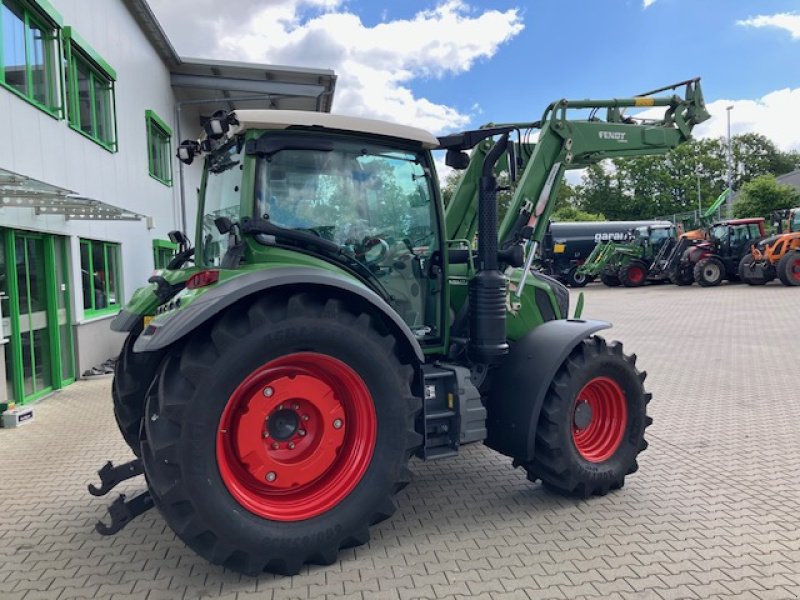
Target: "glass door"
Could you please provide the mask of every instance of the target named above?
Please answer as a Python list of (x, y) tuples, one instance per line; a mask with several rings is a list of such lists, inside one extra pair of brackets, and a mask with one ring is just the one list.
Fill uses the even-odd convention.
[(67, 249), (65, 237), (10, 230), (6, 230), (3, 237), (2, 268), (2, 285), (0, 289), (9, 298), (3, 307), (7, 314), (4, 320), (5, 332), (9, 342), (5, 347), (5, 361), (8, 397), (21, 404), (32, 401), (51, 391), (74, 381), (74, 362), (70, 312)]
[(44, 240), (41, 236), (17, 233), (15, 238), (16, 269), (19, 304), (19, 315), (18, 326), (21, 348), (21, 362), (23, 381), (23, 396), (27, 399), (32, 399), (53, 390), (51, 337), (48, 325), (48, 306)]
[(53, 261), (52, 270), (56, 274), (53, 288), (54, 302), (57, 318), (53, 324), (55, 328), (54, 336), (58, 338), (60, 343), (55, 347), (58, 351), (57, 362), (60, 366), (60, 372), (56, 375), (61, 379), (59, 387), (72, 383), (75, 379), (72, 329), (71, 324), (68, 249), (66, 237), (52, 236), (50, 241), (53, 246)]

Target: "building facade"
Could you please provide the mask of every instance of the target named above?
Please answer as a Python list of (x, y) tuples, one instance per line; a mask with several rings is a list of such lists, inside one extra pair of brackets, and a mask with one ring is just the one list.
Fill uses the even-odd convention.
[(195, 205), (202, 165), (184, 166), (173, 157), (179, 140), (199, 137), (202, 119), (221, 109), (248, 108), (330, 110), (336, 77), (331, 71), (179, 58), (144, 0), (0, 0), (0, 124), (5, 138), (0, 147), (0, 305), (2, 322), (0, 406), (9, 402), (26, 404), (66, 385), (119, 351), (123, 337), (109, 331), (109, 322), (136, 288), (168, 261), (174, 249), (166, 234), (171, 230), (187, 230), (193, 238)]

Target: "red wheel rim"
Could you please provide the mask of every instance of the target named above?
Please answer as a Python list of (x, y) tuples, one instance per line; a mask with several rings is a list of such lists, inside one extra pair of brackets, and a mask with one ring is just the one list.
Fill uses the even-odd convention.
[(628, 277), (631, 282), (637, 284), (642, 282), (645, 276), (644, 271), (640, 266), (635, 266), (628, 269)]
[(220, 474), (229, 492), (247, 510), (264, 518), (282, 521), (296, 521), (312, 518), (333, 508), (351, 492), (363, 477), (371, 461), (377, 435), (377, 421), (371, 395), (362, 378), (346, 364), (332, 357), (304, 351), (273, 360), (254, 371), (233, 392), (221, 416), (216, 441), (216, 453)]
[(583, 458), (589, 462), (598, 463), (609, 459), (616, 451), (623, 439), (627, 423), (627, 405), (624, 392), (617, 382), (607, 377), (596, 377), (588, 382), (577, 395), (573, 409), (572, 436), (576, 448)]
[(800, 259), (795, 259), (793, 262), (791, 269), (792, 275), (795, 280), (800, 281)]

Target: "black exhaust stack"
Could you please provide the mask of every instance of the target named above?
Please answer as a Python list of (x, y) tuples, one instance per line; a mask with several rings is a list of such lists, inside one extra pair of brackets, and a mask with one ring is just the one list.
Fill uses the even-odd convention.
[(505, 132), (484, 159), (482, 175), (480, 181), (478, 203), (478, 262), (477, 271), (469, 285), (469, 314), (470, 334), (468, 346), (468, 355), (471, 360), (478, 363), (491, 364), (499, 362), (510, 350), (506, 338), (506, 317), (507, 279), (499, 269), (497, 225), (497, 181), (494, 175), (495, 164), (506, 150), (509, 142), (509, 135)]

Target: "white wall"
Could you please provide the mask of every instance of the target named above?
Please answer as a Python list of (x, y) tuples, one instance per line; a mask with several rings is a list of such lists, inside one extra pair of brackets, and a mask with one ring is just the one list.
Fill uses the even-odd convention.
[[(62, 16), (65, 26), (70, 26), (117, 71), (116, 109), (118, 152), (112, 153), (70, 128), (66, 120), (57, 120), (4, 89), (0, 89), (0, 133), (4, 138), (0, 144), (0, 167), (89, 197), (152, 217), (156, 227), (148, 231), (146, 222), (94, 221), (67, 221), (61, 216), (36, 216), (32, 209), (0, 208), (0, 226), (50, 232), (74, 237), (71, 244), (74, 320), (83, 322), (78, 236), (122, 243), (123, 287), (125, 299), (152, 274), (152, 239), (165, 239), (167, 231), (181, 227), (178, 212), (178, 162), (173, 157), (173, 187), (167, 187), (149, 176), (145, 109), (153, 110), (175, 131), (175, 100), (170, 84), (168, 70), (120, 0), (51, 0)], [(199, 167), (193, 165), (187, 172), (187, 199), (193, 207)], [(187, 119), (182, 125), (182, 137), (198, 137), (197, 121)], [(190, 237), (193, 231), (193, 216), (188, 216)]]
[[(61, 216), (36, 217), (32, 210), (6, 208), (0, 211), (0, 225), (39, 230), (123, 243), (123, 288), (127, 296), (146, 279), (152, 270), (152, 260), (145, 260), (150, 255), (151, 238), (166, 238), (166, 232), (176, 226), (176, 188), (168, 188), (148, 175), (145, 109), (151, 109), (172, 126), (174, 102), (167, 69), (121, 2), (117, 0), (56, 0), (55, 5), (64, 18), (64, 24), (72, 26), (117, 72), (116, 105), (119, 151), (113, 154), (70, 128), (66, 120), (57, 120), (5, 90), (0, 90), (0, 130), (10, 132), (5, 144), (0, 144), (0, 167), (118, 206), (154, 217), (155, 229), (149, 232), (144, 221), (131, 223), (112, 221), (89, 222), (67, 221)], [(82, 311), (78, 302), (76, 316), (80, 321)], [(73, 263), (79, 256), (72, 254)]]

